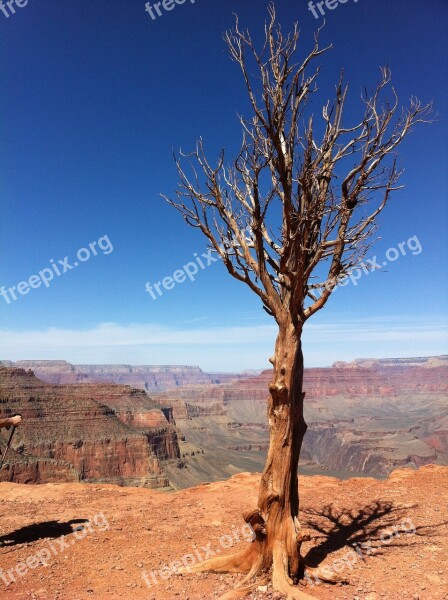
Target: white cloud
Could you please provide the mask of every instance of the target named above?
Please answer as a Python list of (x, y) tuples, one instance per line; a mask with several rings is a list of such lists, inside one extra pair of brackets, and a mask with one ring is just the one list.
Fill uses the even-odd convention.
[[(276, 332), (276, 325), (261, 325), (226, 327), (200, 327), (171, 328), (154, 324), (128, 324), (104, 323), (90, 329), (78, 330), (55, 328), (38, 331), (0, 330), (0, 358), (9, 360), (32, 359), (64, 359), (73, 363), (179, 364), (196, 364), (209, 371), (238, 371), (249, 368), (269, 368), (268, 357), (272, 355)], [(387, 318), (346, 320), (327, 324), (310, 322), (305, 328), (304, 337), (305, 360), (307, 366), (326, 366), (337, 360), (349, 360), (362, 357), (398, 357), (446, 353), (447, 332), (436, 319), (410, 322), (408, 318)]]

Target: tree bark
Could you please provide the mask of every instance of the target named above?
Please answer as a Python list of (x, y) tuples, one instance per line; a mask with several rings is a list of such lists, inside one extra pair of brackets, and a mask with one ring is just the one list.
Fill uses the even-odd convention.
[[(270, 434), (270, 444), (265, 468), (262, 475), (257, 507), (243, 515), (244, 520), (250, 524), (255, 534), (253, 542), (238, 552), (229, 556), (215, 557), (186, 569), (180, 569), (179, 573), (212, 571), (219, 572), (243, 572), (247, 575), (232, 591), (222, 596), (219, 600), (232, 600), (243, 597), (263, 581), (270, 576), (274, 590), (284, 593), (288, 600), (305, 600), (313, 598), (295, 586), (303, 575), (305, 566), (301, 553), (301, 543), (311, 537), (302, 532), (298, 518), (299, 508), (298, 478), (297, 473), (302, 442), (307, 428), (303, 414), (304, 397), (303, 386), (303, 357), (301, 343), (302, 328), (289, 323), (279, 325), (274, 356), (270, 360), (274, 367), (273, 377), (269, 386), (268, 415)], [(307, 572), (312, 572), (325, 581), (341, 581), (335, 575), (319, 568), (313, 569), (307, 568)]]
[(302, 541), (298, 517), (299, 503), (297, 470), (302, 443), (307, 428), (303, 414), (304, 394), (302, 390), (303, 382), (303, 357), (301, 343), (301, 329), (288, 322), (287, 326), (281, 324), (276, 343), (275, 354), (271, 361), (274, 367), (273, 377), (269, 387), (268, 416), (270, 435), (270, 445), (266, 464), (262, 477), (258, 502), (261, 516), (265, 523), (264, 532), (258, 528), (257, 538), (264, 543), (264, 563), (273, 565), (274, 573), (280, 570), (287, 579), (289, 584), (296, 582), (303, 573), (301, 562), (300, 547)]

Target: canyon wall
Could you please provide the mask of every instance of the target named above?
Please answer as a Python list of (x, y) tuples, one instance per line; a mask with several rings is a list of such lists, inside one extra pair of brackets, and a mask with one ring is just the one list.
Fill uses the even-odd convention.
[[(392, 359), (377, 360), (363, 359), (348, 363), (336, 363), (333, 367), (305, 369), (304, 379), (305, 401), (305, 417), (309, 427), (304, 440), (301, 469), (307, 472), (329, 471), (334, 474), (347, 476), (351, 474), (385, 476), (397, 467), (408, 466), (413, 468), (430, 463), (448, 464), (448, 358), (444, 356), (432, 358)], [(266, 413), (266, 400), (271, 371), (264, 371), (259, 375), (227, 384), (207, 386), (192, 385), (153, 396), (157, 401), (173, 405), (174, 419), (184, 435), (180, 445), (182, 451), (185, 443), (195, 446), (208, 455), (212, 452), (216, 466), (229, 473), (240, 465), (251, 466), (260, 471), (263, 467), (269, 441)], [(201, 409), (201, 414), (186, 413), (185, 406), (195, 406)], [(218, 412), (220, 423), (212, 413)]]
[[(163, 469), (163, 461), (178, 460), (179, 454), (177, 435), (170, 410), (166, 411), (148, 398), (142, 390), (108, 384), (95, 384), (51, 385), (38, 380), (32, 372), (17, 368), (0, 367), (0, 417), (21, 413), (24, 422), (17, 428), (7, 463), (0, 474), (0, 480), (41, 483), (62, 480), (76, 480), (92, 482), (106, 482), (124, 485), (138, 485), (154, 488), (168, 488), (169, 481)], [(9, 433), (2, 429), (2, 448)]]
[[(240, 471), (259, 471), (263, 468), (269, 440), (266, 413), (266, 400), (271, 371), (237, 375), (204, 374), (198, 367), (171, 367), (111, 365), (74, 366), (62, 361), (27, 361), (19, 364), (33, 367), (43, 376), (60, 384), (43, 383), (30, 372), (4, 361), (0, 367), (0, 415), (22, 412), (25, 422), (18, 430), (10, 458), (1, 475), (3, 479), (34, 482), (66, 480), (101, 481), (161, 488), (180, 488), (194, 485), (201, 481), (224, 479)], [(338, 476), (363, 475), (385, 476), (395, 468), (405, 466), (414, 468), (429, 463), (448, 464), (448, 358), (443, 357), (396, 359), (362, 359), (349, 363), (335, 363), (332, 367), (306, 369), (304, 377), (305, 413), (308, 429), (304, 442), (300, 470), (307, 473), (329, 472)], [(3, 431), (0, 442), (5, 443), (6, 435)]]
[(239, 374), (204, 373), (198, 366), (176, 366), (132, 365), (73, 365), (65, 361), (24, 360), (15, 362), (9, 361), (0, 361), (0, 366), (31, 369), (39, 379), (48, 383), (57, 384), (90, 383), (99, 383), (103, 382), (127, 385), (149, 391), (159, 392), (169, 388), (171, 389), (190, 384), (218, 384), (232, 381), (247, 377), (247, 375)]

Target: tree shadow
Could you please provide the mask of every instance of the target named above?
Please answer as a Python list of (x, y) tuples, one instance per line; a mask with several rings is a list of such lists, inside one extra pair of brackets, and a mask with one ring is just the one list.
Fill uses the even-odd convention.
[(406, 546), (417, 545), (421, 543), (418, 538), (422, 536), (429, 537), (437, 536), (437, 528), (446, 525), (448, 522), (422, 526), (416, 526), (409, 515), (409, 509), (416, 506), (409, 507), (395, 506), (392, 502), (376, 501), (358, 510), (353, 510), (337, 508), (332, 504), (326, 506), (321, 510), (306, 509), (301, 510), (305, 516), (308, 527), (317, 531), (320, 535), (314, 537), (321, 538), (319, 544), (310, 549), (304, 558), (306, 563), (312, 567), (317, 567), (330, 554), (348, 546), (352, 547), (358, 554), (361, 559), (371, 554), (378, 556), (383, 554), (387, 548), (402, 545), (404, 538)]
[(79, 525), (88, 521), (88, 519), (74, 519), (63, 523), (56, 521), (50, 521), (37, 523), (23, 527), (0, 537), (0, 546), (14, 546), (19, 544), (35, 542), (41, 539), (50, 538), (58, 538), (73, 533), (77, 528), (72, 525)]

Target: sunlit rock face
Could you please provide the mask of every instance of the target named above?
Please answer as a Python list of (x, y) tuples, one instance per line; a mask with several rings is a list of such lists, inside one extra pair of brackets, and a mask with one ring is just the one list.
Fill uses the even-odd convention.
[[(17, 431), (12, 453), (0, 477), (16, 481), (102, 481), (159, 488), (183, 488), (204, 481), (223, 479), (239, 471), (262, 471), (269, 442), (266, 403), (271, 372), (234, 375), (206, 374), (196, 367), (132, 367), (125, 365), (74, 366), (62, 361), (28, 361), (20, 364), (28, 369), (32, 366), (48, 379), (58, 381), (59, 385), (45, 383), (12, 362), (0, 368), (0, 414), (23, 413), (26, 422)], [(399, 466), (416, 467), (430, 463), (448, 464), (448, 357), (406, 359), (360, 360), (349, 363), (335, 363), (332, 367), (307, 369), (304, 376), (305, 412), (308, 429), (303, 445), (301, 471), (315, 473), (328, 473), (346, 477), (356, 474), (383, 476)], [(5, 443), (7, 431), (0, 433)]]
[[(179, 459), (177, 435), (171, 411), (156, 404), (141, 390), (110, 384), (78, 384), (52, 385), (37, 379), (32, 372), (14, 367), (0, 367), (0, 416), (17, 413), (23, 415), (23, 422), (16, 432), (7, 462), (1, 473), (1, 480), (35, 483), (78, 480), (91, 482), (95, 481), (160, 488), (169, 487), (169, 481), (163, 469), (163, 462)], [(7, 433), (3, 429), (2, 436), (5, 442)]]
[[(359, 360), (349, 363), (337, 363), (329, 368), (305, 369), (303, 388), (305, 392), (305, 416), (308, 426), (302, 452), (302, 467), (307, 472), (328, 472), (345, 476), (352, 474), (386, 475), (396, 468), (404, 466), (413, 467), (431, 463), (448, 464), (448, 357), (442, 356), (430, 358)], [(174, 417), (187, 442), (193, 442), (207, 453), (213, 455), (213, 468), (231, 473), (232, 469), (261, 470), (264, 463), (268, 438), (266, 403), (271, 372), (266, 370), (259, 375), (228, 384), (192, 386), (166, 391), (153, 397), (159, 401), (172, 405)], [(191, 473), (196, 462), (202, 461), (202, 456), (192, 459)], [(181, 440), (181, 453), (185, 445)], [(187, 456), (190, 449), (187, 444), (186, 449)]]
[(38, 378), (48, 383), (58, 384), (87, 383), (97, 383), (102, 382), (122, 384), (155, 392), (191, 384), (206, 384), (221, 383), (230, 381), (243, 376), (228, 374), (206, 374), (197, 366), (182, 366), (124, 365), (73, 365), (65, 361), (58, 361), (28, 360), (15, 362), (7, 361), (0, 362), (0, 365), (17, 367), (25, 369), (31, 369)]

